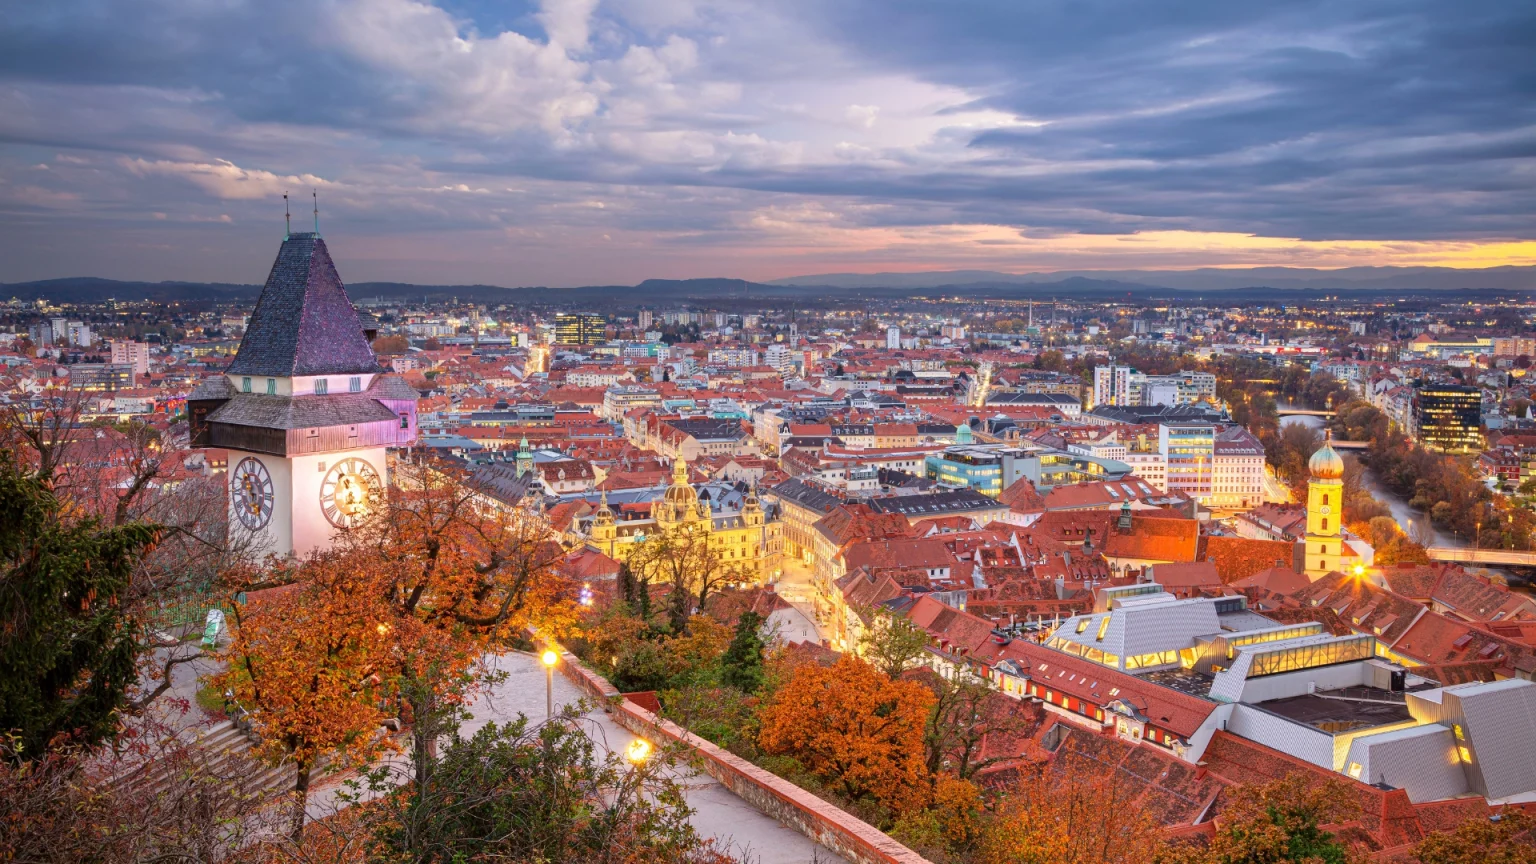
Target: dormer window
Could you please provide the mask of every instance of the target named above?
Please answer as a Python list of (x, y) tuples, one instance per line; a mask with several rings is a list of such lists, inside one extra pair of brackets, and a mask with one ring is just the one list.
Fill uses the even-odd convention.
[(324, 378), (318, 378), (314, 380), (313, 389), (313, 393), (317, 395), (323, 395), (328, 393), (328, 379)]

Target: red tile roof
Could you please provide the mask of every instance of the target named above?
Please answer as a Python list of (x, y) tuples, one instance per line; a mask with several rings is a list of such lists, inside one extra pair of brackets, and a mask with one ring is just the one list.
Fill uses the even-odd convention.
[(1053, 690), (1102, 707), (1118, 699), (1133, 707), (1152, 724), (1187, 740), (1192, 736), (1218, 706), (1213, 702), (1147, 681), (1141, 678), (1086, 660), (1046, 648), (1024, 640), (1014, 640), (1000, 650), (999, 659), (1014, 659), (1027, 669), (1032, 679)]
[(1202, 558), (1215, 564), (1223, 582), (1230, 584), (1276, 566), (1293, 567), (1296, 554), (1296, 544), (1288, 541), (1275, 541), (1216, 535), (1202, 538)]
[(1198, 559), (1199, 524), (1197, 520), (1179, 517), (1175, 514), (1153, 511), (1157, 515), (1133, 513), (1130, 532), (1112, 527), (1099, 548), (1107, 558), (1135, 559), (1162, 562), (1192, 562)]
[(1230, 583), (1230, 587), (1246, 593), (1252, 591), (1266, 591), (1278, 594), (1292, 594), (1310, 585), (1310, 579), (1304, 574), (1298, 573), (1289, 565), (1272, 567)]

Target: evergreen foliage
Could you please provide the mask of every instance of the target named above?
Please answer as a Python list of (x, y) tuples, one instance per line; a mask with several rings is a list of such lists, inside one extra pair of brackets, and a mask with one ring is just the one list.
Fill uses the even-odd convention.
[(722, 678), (725, 683), (748, 693), (756, 693), (764, 684), (764, 642), (759, 632), (764, 620), (762, 616), (752, 611), (746, 611), (738, 618), (733, 638), (722, 657)]
[(0, 730), (13, 736), (23, 759), (38, 759), (51, 745), (65, 741), (90, 747), (115, 735), (119, 715), (137, 678), (136, 662), (140, 653), (139, 624), (124, 601), (134, 568), (156, 540), (158, 528), (138, 522), (109, 527), (92, 518), (74, 517), (53, 493), (45, 478), (18, 467), (12, 452), (0, 451), (0, 672)]

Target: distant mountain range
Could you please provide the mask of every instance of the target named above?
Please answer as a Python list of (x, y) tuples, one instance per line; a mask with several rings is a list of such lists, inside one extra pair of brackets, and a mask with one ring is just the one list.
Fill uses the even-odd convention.
[(1464, 269), (1437, 267), (1356, 267), (1330, 270), (1282, 267), (1266, 267), (1233, 269), (1211, 268), (1173, 271), (1127, 270), (1064, 271), (1019, 274), (974, 270), (863, 274), (839, 273), (801, 276), (771, 281), (773, 285), (811, 287), (932, 289), (1008, 285), (1060, 285), (1083, 279), (1098, 285), (1117, 283), (1136, 288), (1160, 288), (1181, 291), (1214, 292), (1256, 288), (1313, 291), (1395, 290), (1430, 291), (1466, 289), (1500, 291), (1536, 290), (1536, 266), (1504, 266), (1480, 269)]
[[(1536, 290), (1536, 267), (1508, 266), (1473, 270), (1430, 267), (1361, 267), (1333, 270), (1275, 267), (1237, 269), (1082, 271), (1019, 274), (976, 270), (862, 274), (818, 274), (759, 283), (729, 278), (671, 280), (651, 279), (634, 286), (614, 285), (555, 289), (540, 287), (509, 288), (489, 285), (419, 285), (389, 282), (358, 282), (346, 286), (353, 301), (380, 300), (402, 302), (456, 298), (475, 302), (557, 306), (612, 306), (620, 308), (689, 301), (786, 303), (798, 306), (821, 306), (873, 300), (893, 300), (932, 292), (978, 298), (1195, 299), (1209, 295), (1226, 295), (1232, 300), (1261, 290), (1302, 300), (1336, 293), (1389, 296), (1451, 294), (1459, 296), (1494, 296)], [(140, 282), (83, 277), (0, 284), (0, 297), (85, 304), (107, 300), (177, 302), (251, 302), (259, 294), (260, 285), (186, 282)]]

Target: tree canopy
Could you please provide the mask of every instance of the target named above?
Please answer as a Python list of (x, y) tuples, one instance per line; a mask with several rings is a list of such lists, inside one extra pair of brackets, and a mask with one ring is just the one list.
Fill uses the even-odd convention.
[(135, 568), (159, 536), (156, 526), (133, 522), (109, 526), (91, 517), (69, 513), (41, 474), (19, 467), (10, 451), (0, 451), (0, 662), (0, 731), (15, 737), (16, 749), (24, 759), (40, 757), (50, 745), (66, 741), (88, 747), (115, 735), (132, 688), (137, 684), (142, 627), (123, 601)]

